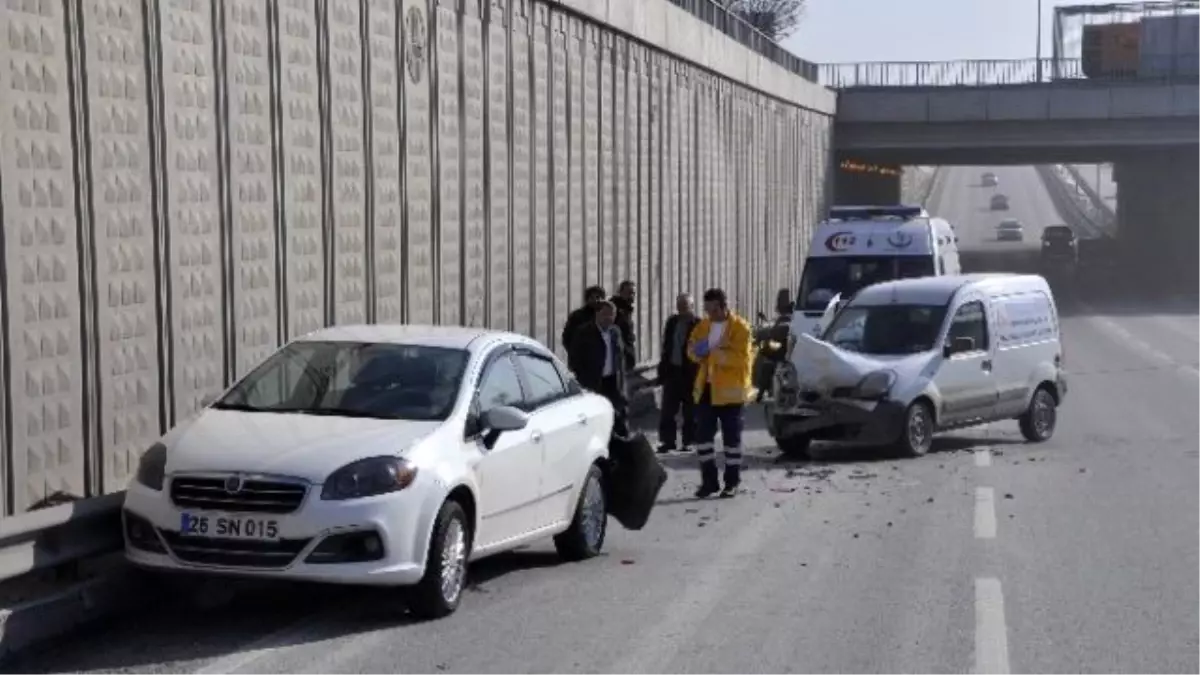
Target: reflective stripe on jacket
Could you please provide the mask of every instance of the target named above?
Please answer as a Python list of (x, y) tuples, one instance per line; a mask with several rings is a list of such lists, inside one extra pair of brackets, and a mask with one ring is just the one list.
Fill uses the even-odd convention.
[(687, 357), (700, 365), (696, 378), (693, 393), (695, 402), (700, 402), (706, 385), (711, 387), (712, 404), (717, 406), (743, 404), (749, 399), (751, 387), (753, 356), (753, 332), (750, 323), (730, 311), (725, 323), (725, 327), (718, 344), (711, 345), (707, 355), (701, 358), (695, 354), (694, 347), (697, 342), (708, 337), (712, 323), (707, 316), (693, 328), (687, 343)]

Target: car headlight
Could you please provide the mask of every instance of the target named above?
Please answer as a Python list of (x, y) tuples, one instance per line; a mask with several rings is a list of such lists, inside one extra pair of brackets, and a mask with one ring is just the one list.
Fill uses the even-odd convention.
[(322, 500), (343, 500), (360, 498), (403, 490), (414, 482), (417, 472), (416, 467), (402, 458), (387, 456), (380, 456), (355, 461), (333, 472), (325, 482), (321, 496)]
[(136, 481), (142, 485), (156, 491), (162, 491), (165, 479), (165, 469), (167, 458), (167, 447), (160, 442), (156, 442), (141, 455), (135, 476)]
[(890, 370), (879, 370), (868, 374), (860, 380), (853, 393), (854, 398), (870, 400), (876, 400), (884, 398), (890, 391), (896, 380), (896, 373)]

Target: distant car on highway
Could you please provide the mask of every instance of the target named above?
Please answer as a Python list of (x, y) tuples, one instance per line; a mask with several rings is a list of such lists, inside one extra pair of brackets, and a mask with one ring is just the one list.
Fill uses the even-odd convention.
[(598, 556), (605, 539), (607, 516), (640, 499), (636, 479), (615, 492), (608, 488), (609, 450), (614, 411), (607, 399), (584, 390), (558, 358), (538, 342), (517, 334), (458, 327), (378, 325), (332, 327), (309, 333), (279, 349), (200, 413), (173, 429), (144, 453), (126, 494), (123, 517), (127, 559), (142, 568), (401, 588), (405, 606), (417, 616), (434, 619), (455, 612), (465, 589), (468, 562), (551, 536), (562, 557), (577, 560)]
[(1041, 237), (1042, 247), (1041, 252), (1043, 259), (1050, 261), (1074, 263), (1078, 262), (1078, 242), (1074, 231), (1068, 226), (1060, 224), (1048, 226), (1044, 229)]
[(1007, 196), (1002, 194), (997, 194), (992, 196), (990, 203), (990, 210), (1009, 210), (1009, 202)]
[(996, 229), (998, 241), (1023, 241), (1023, 225), (1017, 219), (1005, 219), (997, 225)]
[(998, 178), (996, 174), (991, 172), (984, 172), (981, 177), (981, 185), (985, 187), (994, 187), (998, 185)]

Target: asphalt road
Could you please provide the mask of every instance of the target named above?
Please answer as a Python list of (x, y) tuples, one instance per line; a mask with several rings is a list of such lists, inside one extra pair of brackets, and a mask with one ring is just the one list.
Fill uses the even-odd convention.
[[(94, 628), (6, 666), (12, 672), (74, 671), (327, 673), (360, 672), (1198, 672), (1198, 389), (1196, 308), (1181, 300), (1092, 297), (1061, 307), (1071, 387), (1054, 440), (1039, 446), (1022, 443), (1014, 421), (940, 438), (928, 457), (901, 461), (875, 451), (824, 449), (818, 461), (795, 465), (777, 461), (757, 410), (750, 412), (748, 492), (731, 501), (692, 501), (696, 472), (690, 458), (675, 456), (663, 500), (644, 532), (630, 533), (613, 524), (606, 555), (587, 563), (560, 564), (545, 545), (474, 565), (473, 585), (457, 615), (435, 623), (410, 624), (384, 592), (293, 587), (248, 588), (227, 599), (214, 589), (203, 592), (211, 607), (199, 610), (184, 598), (162, 597), (156, 609)], [(975, 187), (984, 168), (950, 169), (936, 212), (955, 221), (965, 247), (993, 247), (995, 214), (981, 210), (990, 189)], [(1035, 245), (1042, 225), (1057, 221), (1032, 169), (998, 168), (1001, 185)]]

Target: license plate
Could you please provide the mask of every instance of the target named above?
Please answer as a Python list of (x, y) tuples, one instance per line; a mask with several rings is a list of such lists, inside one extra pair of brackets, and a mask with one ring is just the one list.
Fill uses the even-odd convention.
[(180, 533), (186, 536), (265, 541), (273, 541), (279, 538), (279, 522), (275, 519), (245, 516), (201, 515), (181, 513)]

